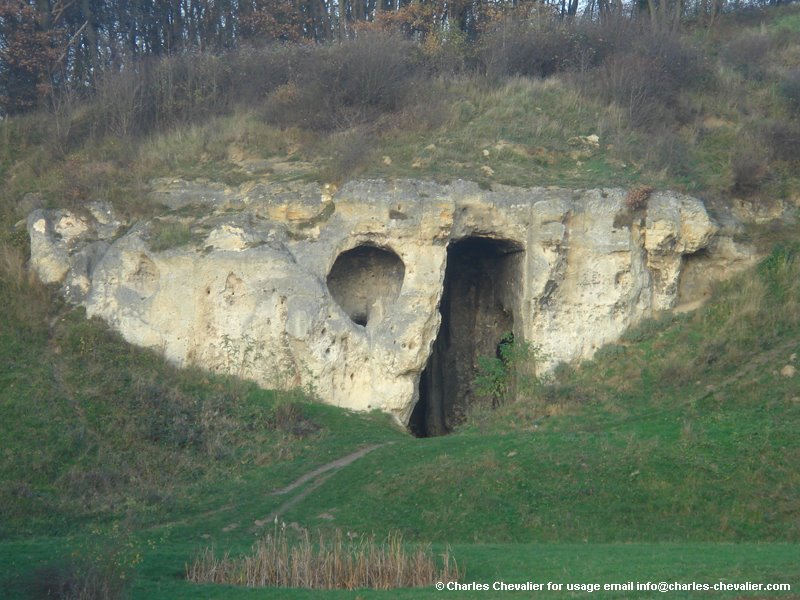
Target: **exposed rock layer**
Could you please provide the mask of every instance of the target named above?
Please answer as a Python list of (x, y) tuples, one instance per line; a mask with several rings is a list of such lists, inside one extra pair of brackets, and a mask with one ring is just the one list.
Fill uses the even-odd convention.
[[(133, 343), (160, 349), (168, 359), (251, 378), (268, 387), (306, 386), (325, 402), (358, 410), (382, 409), (406, 424), (419, 397), (420, 381), (439, 331), (449, 248), (453, 249), (443, 313), (460, 324), (441, 328), (444, 335), (457, 336), (436, 351), (448, 354), (439, 365), (458, 376), (451, 395), (470, 396), (469, 374), (478, 355), (493, 352), (505, 330), (540, 347), (549, 364), (587, 357), (641, 318), (676, 305), (684, 258), (719, 243), (717, 228), (700, 201), (680, 194), (654, 192), (644, 210), (629, 211), (624, 190), (521, 189), (497, 186), (490, 192), (466, 181), (445, 185), (414, 181), (352, 181), (336, 192), (312, 185), (288, 187), (258, 182), (234, 190), (221, 185), (162, 180), (155, 183), (154, 196), (170, 209), (156, 220), (136, 224), (119, 237), (120, 226), (107, 206), (96, 204), (82, 216), (68, 211), (34, 211), (28, 219), (33, 267), (46, 283), (61, 283), (66, 297), (104, 319)], [(166, 225), (183, 228), (182, 246), (153, 251), (154, 241)]]

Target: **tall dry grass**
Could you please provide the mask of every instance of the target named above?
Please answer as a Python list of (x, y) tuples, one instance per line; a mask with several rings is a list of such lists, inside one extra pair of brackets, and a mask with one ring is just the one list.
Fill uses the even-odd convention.
[(314, 589), (387, 589), (428, 586), (440, 581), (456, 581), (464, 575), (448, 550), (441, 555), (442, 567), (437, 569), (437, 562), (429, 546), (417, 546), (412, 549), (407, 548), (400, 533), (390, 533), (383, 541), (377, 541), (374, 536), (352, 536), (337, 529), (329, 538), (319, 532), (317, 541), (313, 541), (308, 531), (304, 531), (297, 542), (289, 542), (285, 526), (278, 527), (276, 522), (275, 531), (255, 544), (250, 554), (233, 558), (226, 552), (219, 558), (211, 548), (204, 549), (186, 569), (186, 578), (192, 582), (240, 585), (252, 587), (292, 587)]
[(4, 241), (0, 241), (0, 298), (5, 316), (17, 319), (21, 322), (40, 324), (51, 309), (51, 297), (48, 290), (26, 266), (26, 258), (24, 252), (14, 244)]

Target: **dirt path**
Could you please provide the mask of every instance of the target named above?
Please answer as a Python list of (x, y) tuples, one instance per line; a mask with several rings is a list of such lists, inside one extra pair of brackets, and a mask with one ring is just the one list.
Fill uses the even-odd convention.
[(272, 495), (282, 495), (290, 492), (307, 482), (330, 470), (337, 469), (347, 466), (372, 451), (387, 444), (385, 443), (368, 446), (324, 465), (299, 477), (296, 481), (285, 487), (272, 493)]
[(304, 499), (331, 477), (340, 469), (349, 465), (376, 449), (394, 443), (389, 442), (368, 446), (317, 468), (303, 475), (287, 486), (275, 491), (270, 495), (286, 495), (308, 482), (313, 481), (306, 489), (293, 496), (274, 510), (265, 518), (254, 521), (255, 528), (260, 528), (269, 523), (273, 522), (292, 507)]

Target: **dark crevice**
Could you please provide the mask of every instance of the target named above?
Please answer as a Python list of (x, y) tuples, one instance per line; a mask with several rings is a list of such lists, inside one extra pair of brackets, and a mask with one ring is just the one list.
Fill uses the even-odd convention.
[(458, 424), (462, 422), (470, 405), (478, 400), (473, 385), (479, 356), (494, 356), (505, 334), (513, 331), (520, 293), (522, 250), (519, 245), (509, 241), (478, 237), (471, 237), (452, 243), (448, 248), (443, 292), (440, 305), (441, 325), (430, 356), (419, 382), (419, 399), (409, 420), (409, 430), (419, 438), (447, 434)]

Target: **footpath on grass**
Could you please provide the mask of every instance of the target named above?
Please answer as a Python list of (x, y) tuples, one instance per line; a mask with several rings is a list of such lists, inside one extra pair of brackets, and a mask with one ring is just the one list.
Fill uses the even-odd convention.
[(308, 482), (313, 482), (307, 488), (293, 496), (274, 510), (266, 517), (255, 521), (255, 529), (260, 528), (278, 518), (289, 509), (307, 497), (340, 469), (351, 464), (374, 450), (392, 443), (388, 442), (381, 444), (376, 444), (366, 447), (335, 460), (304, 474), (287, 486), (273, 492), (272, 495), (286, 495), (296, 490)]

